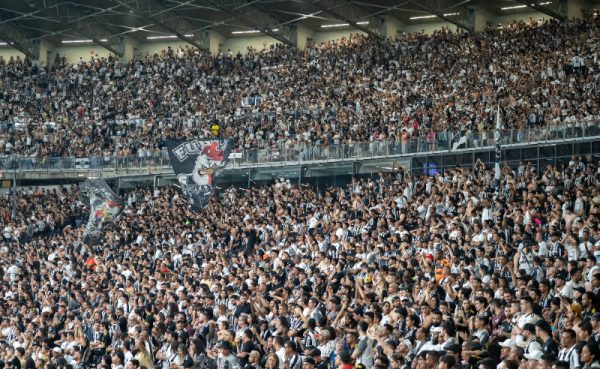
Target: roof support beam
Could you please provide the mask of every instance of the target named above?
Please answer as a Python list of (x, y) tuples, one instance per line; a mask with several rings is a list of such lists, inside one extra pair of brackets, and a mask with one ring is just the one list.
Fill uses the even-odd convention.
[(263, 13), (267, 16), (274, 20), (277, 24), (281, 24), (285, 23), (285, 20), (281, 19), (280, 17), (276, 15), (266, 7), (259, 1), (255, 1), (257, 2), (251, 2), (251, 7), (252, 7), (258, 10)]
[[(404, 2), (397, 4), (393, 6), (382, 6), (370, 4), (369, 5), (382, 9), (383, 10), (376, 11), (378, 12), (371, 13), (366, 17), (360, 19), (365, 19), (369, 17), (373, 17), (387, 13), (394, 10), (411, 10), (409, 9), (403, 9), (402, 7), (409, 3), (407, 2), (409, 1), (404, 1)], [(355, 5), (363, 4), (365, 3), (362, 3), (354, 2)]]
[[(159, 19), (155, 16), (150, 16), (142, 15), (143, 13), (138, 11), (140, 10), (135, 8), (137, 7), (132, 6), (130, 2), (122, 0), (112, 0), (117, 3), (135, 12), (139, 12), (138, 16), (145, 20), (158, 26), (162, 28), (168, 32), (175, 35), (178, 38), (190, 44), (199, 49), (206, 49), (202, 45), (193, 39), (184, 35), (180, 32), (174, 27), (168, 24), (164, 21)], [(162, 8), (162, 5), (153, 0), (149, 0), (148, 4), (152, 5), (153, 8)], [(169, 13), (163, 10), (160, 14)]]
[[(294, 39), (284, 34), (283, 29), (284, 26), (279, 27), (280, 21), (269, 13), (253, 4), (257, 1), (243, 2), (239, 2), (239, 6), (232, 8), (224, 5), (215, 0), (208, 0), (207, 3), (223, 12), (232, 16), (245, 25), (277, 40), (291, 47), (296, 47), (296, 43)], [(261, 11), (259, 12), (255, 11), (252, 13), (244, 13), (243, 9), (249, 6)], [(280, 29), (275, 31), (276, 27)]]
[(364, 32), (382, 41), (383, 37), (381, 35), (375, 32), (370, 29), (359, 24), (355, 21), (341, 14), (329, 7), (324, 6), (318, 2), (319, 0), (314, 1), (310, 0), (304, 0), (304, 2), (313, 6), (339, 20), (347, 23), (354, 28)]
[[(59, 3), (57, 0), (54, 4), (43, 2), (32, 1), (32, 6), (40, 11), (44, 11), (48, 13), (53, 12), (51, 13), (57, 12), (58, 18), (64, 22), (65, 26), (72, 28), (73, 31), (79, 35), (108, 50), (112, 53), (121, 57), (123, 56), (123, 52), (117, 49), (105, 41), (101, 41), (101, 37), (98, 32), (99, 28), (103, 28), (102, 24), (94, 24), (94, 22), (85, 22), (84, 27), (81, 27), (82, 20), (89, 18), (93, 18), (94, 14), (88, 15), (84, 15), (76, 8), (66, 3)], [(65, 23), (60, 13), (59, 6), (66, 6), (67, 18)], [(74, 20), (70, 16), (75, 16)], [(86, 27), (86, 31), (82, 30)], [(52, 8), (56, 8), (53, 11)]]
[(566, 20), (564, 16), (552, 10), (547, 7), (539, 5), (537, 0), (515, 0), (518, 2), (538, 11), (548, 15), (552, 17), (561, 21), (562, 21)]
[(408, 2), (430, 14), (435, 15), (440, 18), (446, 21), (466, 30), (470, 32), (474, 31), (473, 27), (472, 27), (449, 17), (444, 16), (443, 12), (434, 9), (416, 0), (408, 0)]
[(38, 60), (40, 50), (39, 46), (39, 41), (34, 41), (30, 40), (26, 33), (19, 26), (7, 22), (0, 24), (0, 33), (2, 40), (8, 42), (13, 47), (18, 50), (22, 52), (27, 56), (34, 60)]

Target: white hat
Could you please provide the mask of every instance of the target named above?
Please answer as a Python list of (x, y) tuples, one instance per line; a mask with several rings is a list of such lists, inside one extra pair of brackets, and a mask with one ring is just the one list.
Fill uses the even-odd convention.
[(503, 347), (507, 347), (512, 348), (517, 346), (516, 342), (514, 340), (510, 339), (506, 339), (505, 341), (499, 343), (500, 346)]
[(527, 354), (529, 353), (525, 353), (524, 356), (526, 359), (531, 360), (540, 360), (541, 356), (542, 358), (543, 352), (538, 350), (537, 350)]
[(435, 327), (431, 330), (433, 334), (434, 333), (441, 333), (443, 332), (443, 328), (441, 326), (439, 327)]
[(406, 339), (401, 342), (404, 343), (407, 347), (409, 351), (412, 351), (412, 344), (410, 340), (408, 339)]
[(52, 349), (52, 351), (57, 353), (62, 354), (62, 349), (60, 347), (56, 347)]

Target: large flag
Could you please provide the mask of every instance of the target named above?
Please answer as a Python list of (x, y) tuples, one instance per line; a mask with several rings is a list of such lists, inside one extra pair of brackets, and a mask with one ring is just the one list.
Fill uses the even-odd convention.
[(500, 182), (501, 172), (500, 168), (501, 158), (501, 130), (500, 113), (500, 109), (498, 105), (496, 117), (496, 122), (494, 134), (495, 148), (495, 176), (496, 188), (499, 188)]
[(114, 193), (104, 179), (95, 179), (84, 182), (80, 187), (81, 192), (83, 196), (89, 198), (90, 214), (84, 233), (83, 242), (88, 245), (94, 245), (100, 243), (105, 226), (115, 220), (124, 208), (124, 202), (118, 195)]
[(227, 139), (223, 140), (219, 139), (207, 140), (196, 139), (190, 140), (178, 139), (180, 140), (167, 140), (166, 144), (173, 169), (180, 184), (183, 193), (185, 194), (192, 209), (197, 211), (201, 209), (206, 205), (213, 193), (214, 189), (213, 179), (227, 163), (230, 152), (232, 148), (232, 141)]

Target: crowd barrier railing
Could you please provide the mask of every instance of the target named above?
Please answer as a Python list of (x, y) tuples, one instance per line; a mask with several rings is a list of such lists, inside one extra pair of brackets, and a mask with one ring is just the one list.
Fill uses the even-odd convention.
[[(231, 155), (229, 163), (230, 167), (242, 167), (265, 166), (289, 163), (298, 163), (316, 161), (335, 161), (350, 159), (409, 155), (442, 152), (456, 152), (464, 150), (491, 147), (495, 145), (493, 132), (460, 132), (442, 131), (433, 136), (392, 141), (374, 141), (362, 143), (349, 143), (333, 145), (314, 145), (310, 144), (282, 145), (274, 147), (258, 149), (234, 150)], [(112, 171), (118, 173), (124, 171), (135, 171), (139, 172), (150, 171), (154, 173), (171, 172), (167, 151), (163, 150), (148, 151), (125, 157), (116, 155), (85, 157), (54, 157), (42, 158), (11, 155), (0, 156), (0, 171), (6, 172), (12, 170), (25, 171)], [(521, 144), (581, 138), (600, 137), (600, 121), (582, 123), (538, 126), (520, 130), (504, 130), (501, 135), (501, 145)]]

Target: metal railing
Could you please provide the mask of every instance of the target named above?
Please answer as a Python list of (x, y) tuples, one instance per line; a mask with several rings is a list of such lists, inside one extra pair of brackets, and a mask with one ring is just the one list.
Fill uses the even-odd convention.
[[(393, 141), (375, 141), (363, 143), (331, 145), (319, 145), (301, 144), (261, 149), (253, 149), (234, 151), (230, 157), (229, 166), (236, 167), (270, 166), (274, 164), (297, 163), (316, 161), (336, 161), (348, 159), (410, 155), (443, 152), (456, 152), (464, 150), (490, 147), (494, 145), (493, 132), (462, 133), (441, 132), (432, 137), (420, 139), (416, 138)], [(154, 173), (171, 172), (167, 151), (155, 151), (128, 157), (110, 156), (78, 158), (72, 157), (40, 158), (16, 156), (0, 156), (0, 171), (13, 170), (15, 163), (18, 171), (98, 171), (103, 170), (116, 172), (131, 171), (150, 171)], [(591, 137), (600, 137), (600, 120), (592, 124), (580, 123), (576, 124), (533, 127), (522, 130), (507, 130), (502, 133), (501, 140), (502, 145), (522, 144)]]
[[(423, 154), (437, 152), (448, 152), (489, 147), (494, 147), (493, 132), (474, 133), (470, 132), (464, 133), (442, 132), (433, 137), (420, 139), (414, 138), (406, 140), (386, 141), (374, 141), (363, 143), (331, 145), (315, 145), (303, 144), (262, 149), (245, 150), (238, 153), (230, 161), (233, 166), (257, 165), (264, 166), (276, 163), (322, 161), (337, 161), (347, 159)], [(502, 133), (501, 140), (502, 145), (522, 144), (600, 136), (600, 121), (593, 124), (581, 124), (537, 127), (520, 130), (507, 130)]]

